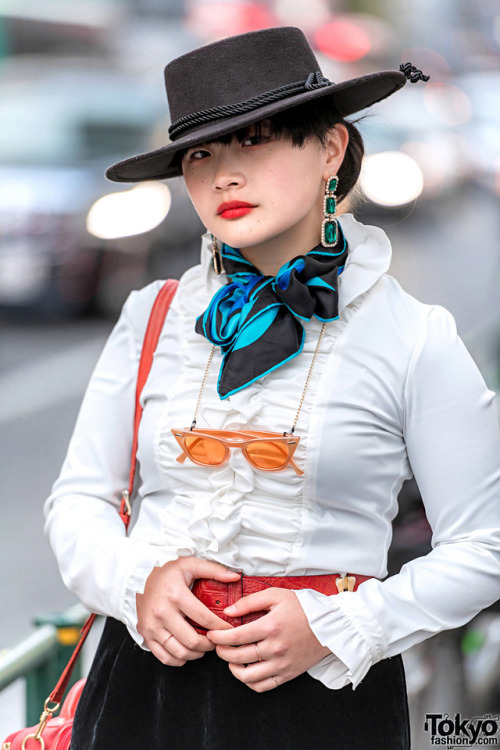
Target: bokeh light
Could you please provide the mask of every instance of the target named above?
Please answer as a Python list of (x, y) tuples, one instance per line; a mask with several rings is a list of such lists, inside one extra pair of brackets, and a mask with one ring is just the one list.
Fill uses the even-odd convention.
[(375, 203), (383, 206), (392, 207), (402, 206), (413, 201), (422, 193), (424, 182), (422, 171), (414, 159), (409, 155), (396, 151), (387, 151), (365, 157), (362, 168), (360, 182), (362, 190), (366, 197)]
[(186, 19), (186, 25), (189, 30), (199, 36), (209, 39), (215, 39), (239, 34), (279, 25), (275, 16), (266, 4), (257, 2), (235, 2), (220, 0), (204, 0), (191, 6)]
[(87, 218), (87, 230), (93, 235), (102, 239), (112, 239), (140, 234), (152, 230), (162, 222), (167, 215), (171, 204), (171, 195), (168, 186), (160, 182), (147, 182), (126, 191), (106, 195), (95, 202), (89, 211)]
[(324, 54), (334, 60), (344, 62), (353, 62), (359, 60), (369, 53), (371, 46), (371, 42), (369, 34), (358, 24), (350, 18), (338, 16), (334, 19), (317, 30), (314, 38), (318, 49)]

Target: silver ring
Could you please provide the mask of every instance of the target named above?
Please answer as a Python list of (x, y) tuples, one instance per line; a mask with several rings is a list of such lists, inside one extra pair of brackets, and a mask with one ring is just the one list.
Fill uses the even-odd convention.
[(272, 678), (274, 681), (276, 685), (276, 687), (279, 687), (279, 684), (275, 676), (272, 676)]
[(259, 649), (257, 643), (254, 643), (255, 648), (256, 648), (258, 659), (259, 663), (260, 662), (262, 661), (262, 657), (261, 657)]
[(171, 637), (173, 637), (173, 634), (170, 634), (161, 644), (163, 648), (166, 648), (165, 644), (166, 644)]

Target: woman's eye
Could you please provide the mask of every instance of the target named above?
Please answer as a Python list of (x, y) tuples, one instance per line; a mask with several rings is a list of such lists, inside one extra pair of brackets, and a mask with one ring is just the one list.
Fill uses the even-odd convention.
[(258, 145), (265, 142), (271, 138), (269, 136), (261, 135), (252, 135), (245, 138), (241, 145), (247, 146), (251, 146)]
[(210, 155), (208, 151), (200, 149), (196, 150), (194, 150), (186, 154), (186, 158), (190, 161), (195, 160), (199, 160), (205, 158), (205, 157)]

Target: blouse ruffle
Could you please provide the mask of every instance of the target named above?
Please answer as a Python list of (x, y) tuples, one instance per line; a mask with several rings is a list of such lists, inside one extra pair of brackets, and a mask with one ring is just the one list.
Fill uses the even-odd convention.
[[(239, 570), (244, 557), (246, 574), (288, 575), (293, 563), (294, 546), (300, 536), (304, 503), (304, 481), (290, 466), (280, 472), (265, 472), (253, 469), (238, 449), (232, 449), (228, 462), (217, 468), (208, 468), (195, 465), (187, 459), (185, 463), (176, 462), (181, 451), (171, 431), (172, 427), (185, 428), (191, 424), (211, 346), (206, 339), (193, 330), (198, 311), (193, 309), (192, 301), (202, 299), (206, 291), (199, 273), (184, 276), (177, 298), (177, 309), (181, 326), (182, 370), (175, 388), (170, 392), (155, 440), (155, 458), (160, 471), (167, 477), (173, 498), (162, 513), (162, 532), (169, 541), (197, 555)], [(221, 357), (217, 349), (208, 374), (197, 418), (197, 428), (270, 430), (278, 432), (289, 431), (293, 424), (322, 324), (313, 319), (306, 324), (306, 336), (303, 351), (299, 357), (281, 367), (282, 378), (266, 376), (222, 401), (215, 392)], [(294, 458), (302, 469), (307, 463), (307, 433), (317, 385), (337, 331), (329, 325), (318, 354), (296, 428), (296, 434), (301, 437)], [(254, 557), (249, 571), (246, 551), (258, 535), (262, 558)]]
[[(386, 266), (383, 260), (373, 269), (365, 286), (358, 289), (358, 297), (340, 312), (340, 317), (326, 326), (294, 433), (301, 438), (293, 458), (306, 474), (299, 477), (290, 465), (284, 471), (270, 472), (255, 470), (238, 449), (232, 449), (228, 462), (217, 468), (200, 467), (188, 460), (179, 464), (180, 449), (171, 431), (175, 427), (185, 429), (191, 425), (211, 347), (210, 343), (194, 330), (196, 319), (208, 303), (218, 284), (226, 283), (226, 276), (215, 277), (211, 268), (206, 235), (202, 252), (202, 266), (191, 270), (184, 275), (172, 307), (179, 319), (182, 369), (176, 385), (166, 396), (166, 405), (155, 436), (155, 458), (158, 469), (167, 477), (172, 498), (161, 513), (161, 531), (168, 544), (176, 546), (184, 555), (188, 549), (194, 555), (240, 570), (244, 568), (247, 575), (292, 575), (303, 570), (294, 556), (310, 501), (305, 490), (305, 481), (315, 459), (309, 455), (309, 426), (325, 365), (343, 331)], [(208, 374), (197, 417), (196, 428), (269, 430), (283, 433), (292, 427), (323, 323), (313, 318), (304, 324), (306, 334), (302, 354), (280, 367), (280, 378), (271, 373), (224, 400), (219, 399), (216, 388), (221, 361), (220, 349), (216, 349)], [(259, 555), (253, 554), (256, 537), (259, 542)]]

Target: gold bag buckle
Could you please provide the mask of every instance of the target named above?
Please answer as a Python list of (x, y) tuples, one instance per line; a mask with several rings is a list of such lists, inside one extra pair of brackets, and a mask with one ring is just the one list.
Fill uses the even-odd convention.
[(349, 591), (353, 592), (356, 582), (356, 578), (353, 576), (346, 575), (348, 576), (342, 576), (336, 579), (336, 583), (339, 593), (345, 591)]

